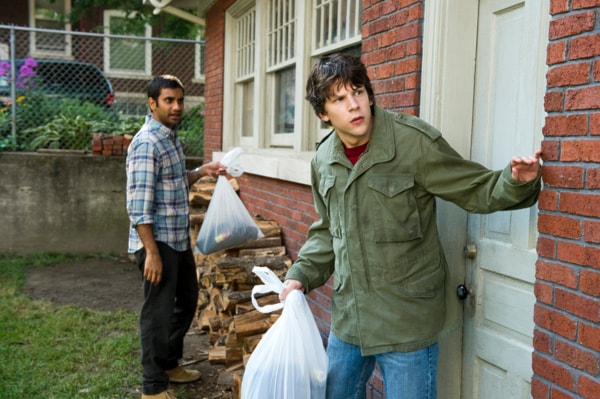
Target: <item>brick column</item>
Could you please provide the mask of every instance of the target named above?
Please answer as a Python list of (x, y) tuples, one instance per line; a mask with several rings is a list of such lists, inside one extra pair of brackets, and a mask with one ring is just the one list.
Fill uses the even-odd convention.
[(545, 186), (540, 196), (538, 228), (539, 232), (535, 292), (536, 296), (533, 365), (532, 396), (537, 399), (564, 398), (600, 398), (600, 167), (600, 13), (598, 0), (551, 0), (551, 19), (547, 55), (548, 70), (545, 103), (547, 114), (542, 145), (544, 162), (543, 174)]

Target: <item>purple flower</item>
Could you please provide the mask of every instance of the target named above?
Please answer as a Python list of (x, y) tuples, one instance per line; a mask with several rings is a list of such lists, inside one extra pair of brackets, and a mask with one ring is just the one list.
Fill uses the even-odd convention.
[(25, 79), (29, 77), (31, 77), (35, 75), (35, 71), (30, 67), (27, 65), (22, 65), (19, 72), (19, 79)]
[[(24, 60), (24, 64), (19, 68), (19, 73), (15, 83), (17, 87), (21, 89), (26, 88), (33, 88), (33, 79), (36, 74), (34, 69), (38, 64), (33, 58), (29, 57)], [(5, 76), (10, 79), (11, 66), (9, 62), (3, 61), (5, 62), (0, 62), (0, 76)]]
[(38, 65), (34, 58), (28, 57), (24, 59), (24, 65), (31, 68), (34, 68), (38, 66)]
[(0, 76), (7, 76), (10, 70), (10, 64), (7, 62), (0, 62)]
[(24, 88), (32, 85), (33, 81), (33, 77), (35, 76), (35, 72), (32, 68), (38, 65), (32, 58), (26, 58), (24, 65), (20, 66), (19, 75), (16, 84), (18, 88)]

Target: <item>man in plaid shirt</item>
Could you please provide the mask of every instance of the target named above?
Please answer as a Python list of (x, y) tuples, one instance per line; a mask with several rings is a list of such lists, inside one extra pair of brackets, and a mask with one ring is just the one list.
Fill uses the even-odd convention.
[(183, 353), (183, 340), (195, 315), (198, 293), (196, 269), (189, 234), (189, 186), (205, 175), (217, 176), (225, 167), (217, 162), (212, 162), (190, 171), (185, 169), (185, 157), (176, 131), (184, 110), (184, 87), (177, 77), (170, 75), (162, 75), (154, 78), (148, 85), (148, 102), (151, 112), (129, 146), (126, 164), (127, 176), (127, 210), (130, 221), (129, 244), (128, 252), (135, 254), (137, 264), (143, 274), (144, 300), (140, 316), (143, 376), (142, 399), (174, 399), (173, 394), (167, 390), (169, 382), (186, 383), (200, 379), (200, 372), (178, 366)]

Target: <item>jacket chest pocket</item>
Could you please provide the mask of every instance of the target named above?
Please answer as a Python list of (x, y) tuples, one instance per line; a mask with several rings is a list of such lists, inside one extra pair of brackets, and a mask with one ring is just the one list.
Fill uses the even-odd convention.
[(319, 193), (324, 203), (327, 210), (327, 216), (329, 220), (329, 230), (333, 237), (340, 238), (341, 234), (339, 208), (337, 201), (337, 193), (335, 188), (336, 176), (332, 175), (326, 175), (321, 178), (319, 186)]
[(368, 216), (373, 222), (375, 242), (399, 242), (417, 239), (422, 237), (419, 211), (414, 191), (414, 179), (412, 175), (404, 174), (397, 175), (386, 175), (372, 176), (368, 181), (370, 199), (369, 203)]

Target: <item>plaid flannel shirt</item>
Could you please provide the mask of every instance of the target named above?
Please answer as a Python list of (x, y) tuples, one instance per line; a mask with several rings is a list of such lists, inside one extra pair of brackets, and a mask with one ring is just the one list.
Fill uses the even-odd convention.
[(185, 165), (185, 159), (180, 141), (175, 130), (171, 130), (148, 115), (145, 123), (134, 137), (129, 147), (126, 161), (127, 181), (127, 201), (126, 206), (130, 223), (128, 252), (132, 253), (142, 248), (142, 243), (136, 229), (138, 224), (153, 224), (154, 240), (166, 243), (176, 251), (183, 251), (190, 248), (189, 235), (189, 187)]

